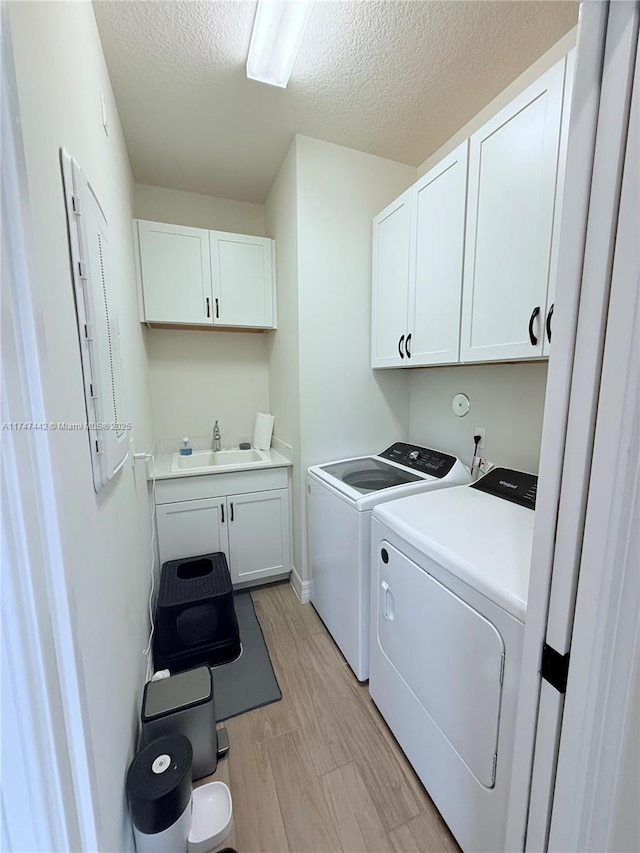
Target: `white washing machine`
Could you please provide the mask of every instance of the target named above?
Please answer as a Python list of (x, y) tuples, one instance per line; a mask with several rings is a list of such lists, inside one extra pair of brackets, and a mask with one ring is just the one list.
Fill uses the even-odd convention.
[(364, 681), (369, 677), (370, 615), (370, 542), (371, 512), (375, 505), (404, 496), (470, 482), (469, 473), (460, 460), (448, 454), (407, 443), (396, 443), (378, 455), (359, 457), (311, 467), (308, 471), (307, 495), (308, 551), (312, 583), (311, 601), (359, 680)]
[(503, 851), (532, 542), (537, 477), (499, 467), (472, 485), (407, 498), (375, 508), (372, 523), (372, 613), (370, 694), (463, 850)]

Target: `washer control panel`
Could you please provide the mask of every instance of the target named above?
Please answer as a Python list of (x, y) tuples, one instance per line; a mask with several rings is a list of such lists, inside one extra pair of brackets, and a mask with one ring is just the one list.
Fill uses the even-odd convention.
[(469, 487), (495, 496), (533, 510), (535, 509), (538, 476), (532, 474), (504, 468), (494, 468), (481, 479), (474, 483)]
[(438, 451), (407, 443), (397, 442), (378, 455), (379, 456), (406, 467), (440, 479), (446, 476), (456, 463), (456, 457)]

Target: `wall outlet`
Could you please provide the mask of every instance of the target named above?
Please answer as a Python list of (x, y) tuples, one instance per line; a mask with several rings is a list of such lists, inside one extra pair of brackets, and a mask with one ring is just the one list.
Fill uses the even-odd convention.
[(472, 434), (472, 441), (474, 441), (476, 436), (480, 435), (480, 440), (478, 446), (478, 450), (483, 450), (485, 447), (486, 432), (486, 428), (482, 427), (475, 427)]

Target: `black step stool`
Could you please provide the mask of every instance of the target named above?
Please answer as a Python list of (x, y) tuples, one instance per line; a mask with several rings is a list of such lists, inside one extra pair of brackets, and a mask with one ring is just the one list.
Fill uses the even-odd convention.
[(239, 630), (233, 602), (233, 589), (225, 555), (220, 552), (190, 558), (170, 561), (163, 563), (156, 612), (156, 624), (153, 648), (155, 669), (168, 669), (172, 672), (179, 672), (203, 664), (214, 666), (236, 660), (241, 650)]

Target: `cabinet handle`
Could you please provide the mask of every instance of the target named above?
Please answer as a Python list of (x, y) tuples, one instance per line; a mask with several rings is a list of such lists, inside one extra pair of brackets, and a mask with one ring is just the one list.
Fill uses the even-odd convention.
[(215, 300), (215, 304), (216, 318), (219, 318), (219, 301), (217, 297)]
[(538, 343), (538, 339), (535, 335), (533, 329), (533, 325), (536, 318), (540, 312), (540, 306), (536, 306), (533, 310), (529, 320), (528, 330), (531, 344), (532, 346), (536, 346)]
[(553, 302), (547, 315), (546, 324), (546, 330), (548, 341), (550, 344), (552, 334), (551, 323), (554, 310), (554, 304)]
[(405, 356), (402, 347), (405, 337), (404, 333), (400, 338), (398, 343), (398, 347), (399, 355), (403, 360)]
[(412, 358), (411, 357), (411, 352), (409, 346), (412, 337), (412, 333), (411, 333), (407, 336), (405, 344), (405, 349), (408, 359)]
[(211, 315), (210, 310), (210, 299), (208, 296), (206, 299), (206, 315), (209, 319)]
[(225, 504), (221, 504), (220, 506), (221, 510), (221, 523), (225, 523), (224, 505)]
[(234, 505), (232, 501), (230, 504), (230, 521), (233, 522), (234, 520)]

